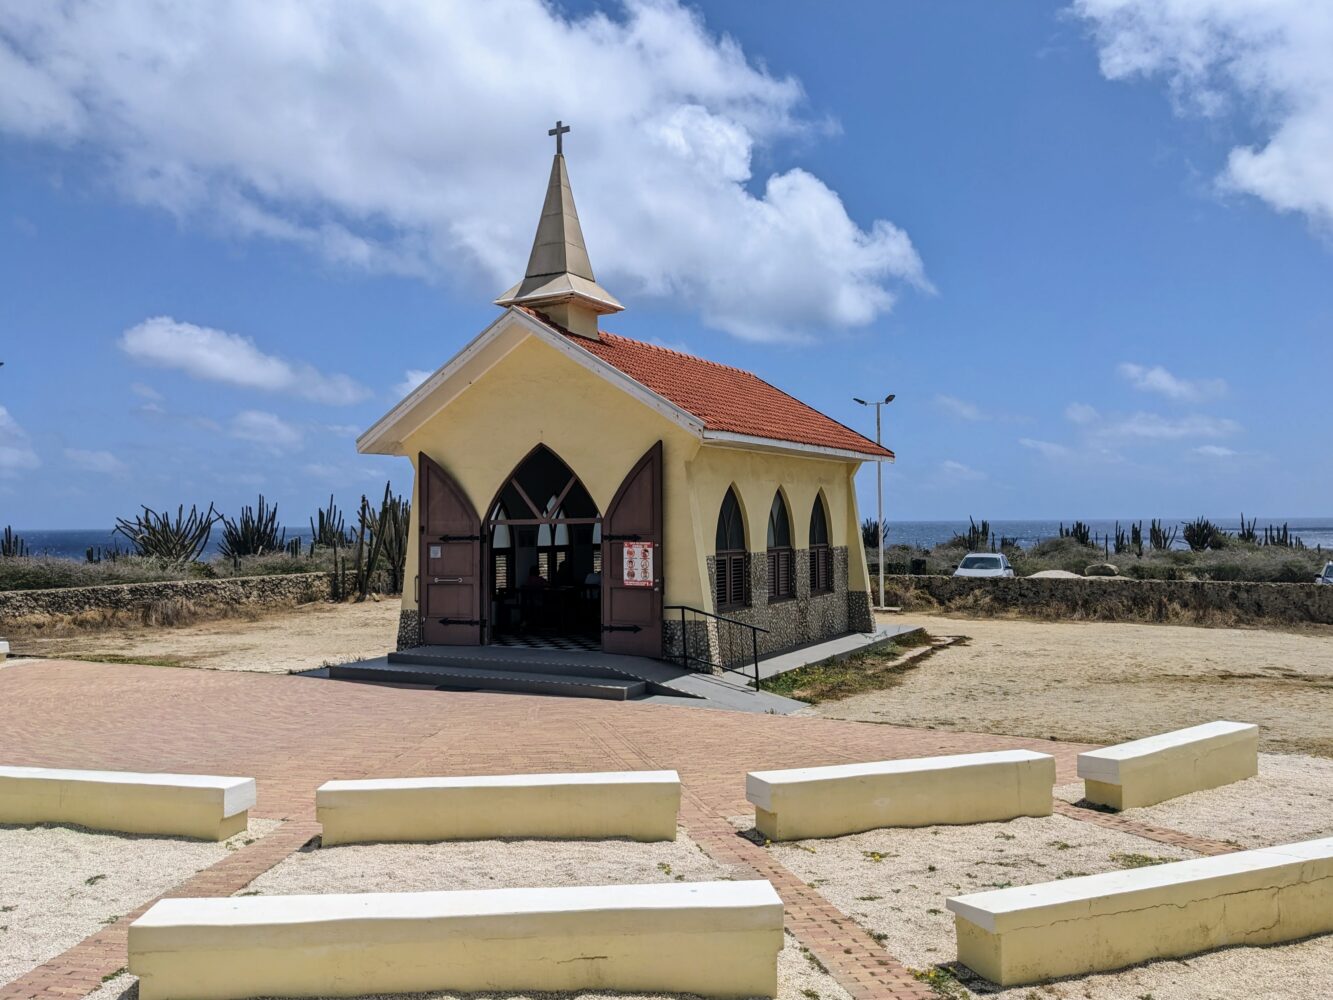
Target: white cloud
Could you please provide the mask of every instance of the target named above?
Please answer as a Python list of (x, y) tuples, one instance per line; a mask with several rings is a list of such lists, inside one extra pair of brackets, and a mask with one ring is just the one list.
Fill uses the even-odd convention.
[(1072, 454), (1071, 450), (1066, 446), (1052, 442), (1023, 437), (1018, 440), (1023, 447), (1036, 451), (1044, 457), (1050, 459), (1066, 458)]
[(396, 397), (400, 399), (406, 396), (428, 378), (433, 372), (425, 370), (409, 369), (405, 371), (403, 379), (395, 385), (392, 391)]
[(29, 436), (4, 406), (0, 404), (0, 476), (12, 476), (21, 471), (37, 468), (41, 463), (31, 444)]
[(958, 482), (980, 481), (987, 479), (987, 474), (958, 461), (950, 459), (942, 461), (939, 468), (942, 475), (946, 480)]
[(1321, 227), (1333, 227), (1333, 44), (1333, 8), (1324, 0), (1074, 0), (1073, 10), (1092, 21), (1100, 49), (1100, 67), (1107, 79), (1122, 80), (1140, 76), (1165, 78), (1179, 113), (1214, 117), (1239, 109), (1254, 121), (1264, 136), (1257, 144), (1232, 147), (1219, 187), (1254, 194), (1278, 210), (1299, 212)]
[(1158, 394), (1173, 400), (1195, 402), (1224, 395), (1228, 387), (1223, 379), (1189, 380), (1177, 377), (1161, 366), (1148, 367), (1134, 363), (1125, 362), (1117, 366), (1117, 372), (1139, 390)]
[(120, 348), (136, 362), (180, 370), (196, 378), (243, 387), (284, 393), (321, 403), (347, 404), (366, 399), (370, 392), (350, 377), (342, 374), (325, 375), (308, 364), (292, 363), (261, 351), (251, 338), (160, 316), (148, 319), (124, 332), (119, 341)]
[(1139, 412), (1128, 416), (1110, 421), (1098, 428), (1097, 434), (1107, 438), (1154, 440), (1177, 440), (1189, 438), (1216, 438), (1230, 436), (1240, 430), (1240, 425), (1233, 420), (1196, 414), (1178, 418), (1169, 418), (1153, 413)]
[(281, 453), (298, 449), (303, 441), (303, 434), (301, 430), (272, 413), (247, 409), (235, 415), (228, 426), (228, 433), (233, 437), (259, 444), (274, 452)]
[(576, 17), (540, 0), (466, 4), (415, 0), (313, 4), (290, 0), (237, 0), (223, 4), (50, 4), (34, 1), (0, 5), (0, 129), (34, 140), (99, 150), (127, 198), (236, 233), (291, 243), (349, 266), (452, 279), (498, 294), (521, 275), (540, 207), (551, 144), (545, 133), (557, 116), (574, 124), (566, 145), (587, 242), (600, 280), (621, 297), (660, 296), (698, 310), (713, 325), (751, 339), (793, 338), (817, 329), (863, 326), (889, 310), (901, 285), (929, 286), (909, 237), (889, 221), (854, 222), (836, 191), (800, 167), (754, 178), (756, 150), (767, 164), (785, 138), (827, 134), (833, 127), (806, 112), (800, 82), (771, 72), (728, 37), (711, 34), (698, 13), (674, 0), (627, 0), (621, 8)]
[(140, 382), (135, 382), (130, 384), (130, 389), (133, 394), (151, 403), (155, 402), (159, 402), (163, 400), (163, 395), (150, 386)]
[(1239, 453), (1225, 446), (1213, 445), (1204, 445), (1192, 449), (1193, 453), (1201, 456), (1215, 458), (1222, 458), (1233, 457)]
[(1064, 412), (1066, 419), (1075, 424), (1088, 424), (1097, 421), (1100, 415), (1096, 409), (1090, 405), (1076, 402), (1068, 405)]
[(127, 472), (128, 468), (124, 462), (109, 451), (66, 448), (63, 452), (64, 456), (69, 463), (78, 469), (99, 474), (119, 476)]
[(938, 393), (935, 397), (935, 403), (957, 418), (969, 421), (980, 421), (988, 419), (979, 407), (974, 404), (952, 396)]

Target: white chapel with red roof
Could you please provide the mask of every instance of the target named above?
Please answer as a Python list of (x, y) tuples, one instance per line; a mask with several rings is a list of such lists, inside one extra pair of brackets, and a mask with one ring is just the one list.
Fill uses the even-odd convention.
[(749, 372), (615, 334), (601, 324), (624, 306), (597, 282), (585, 246), (563, 155), (558, 146), (526, 274), (495, 302), (502, 310), (492, 323), (357, 439), (359, 452), (410, 457), (415, 467), (414, 501), (398, 647), (503, 645), (612, 652), (672, 659), (709, 671), (750, 657), (753, 643), (762, 654), (874, 628), (853, 483), (862, 462), (892, 459), (892, 453)]

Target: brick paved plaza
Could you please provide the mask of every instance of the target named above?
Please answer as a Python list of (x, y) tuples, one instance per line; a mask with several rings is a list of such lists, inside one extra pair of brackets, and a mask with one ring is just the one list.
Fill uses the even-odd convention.
[[(1025, 747), (1055, 755), (1059, 782), (1073, 781), (1076, 755), (1084, 745), (837, 721), (571, 699), (442, 692), (323, 681), (291, 676), (54, 661), (19, 661), (0, 669), (0, 758), (8, 764), (243, 775), (259, 779), (259, 801), (252, 815), (285, 821), (273, 832), (182, 884), (167, 895), (228, 895), (318, 835), (313, 803), (316, 786), (331, 778), (674, 768), (683, 780), (682, 826), (716, 860), (746, 865), (775, 885), (787, 906), (787, 926), (856, 998), (933, 996), (859, 926), (777, 862), (769, 852), (738, 835), (728, 818), (752, 812), (744, 796), (744, 775), (750, 770)], [(125, 963), (126, 918), (0, 989), (0, 1000), (84, 996)], [(1223, 845), (1057, 803), (1059, 813), (1209, 854), (1232, 849)]]

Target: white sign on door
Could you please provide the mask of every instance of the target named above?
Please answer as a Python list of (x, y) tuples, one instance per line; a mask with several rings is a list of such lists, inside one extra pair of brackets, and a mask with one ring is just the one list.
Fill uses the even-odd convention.
[(623, 582), (625, 586), (636, 587), (654, 587), (654, 542), (626, 542), (623, 546)]

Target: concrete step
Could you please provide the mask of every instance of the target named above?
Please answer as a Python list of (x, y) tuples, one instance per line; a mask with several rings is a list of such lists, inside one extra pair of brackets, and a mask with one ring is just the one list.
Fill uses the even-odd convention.
[(364, 680), (396, 683), (429, 685), (440, 689), (500, 691), (618, 700), (643, 697), (647, 692), (647, 684), (641, 680), (513, 670), (487, 667), (446, 666), (434, 664), (411, 665), (406, 663), (389, 663), (384, 665), (346, 664), (329, 667), (329, 676), (337, 679)]
[(531, 650), (522, 648), (492, 646), (478, 647), (422, 646), (389, 653), (387, 657), (389, 663), (420, 666), (462, 667), (500, 672), (538, 673), (592, 678), (637, 679), (637, 675), (601, 652), (585, 653), (578, 651)]

